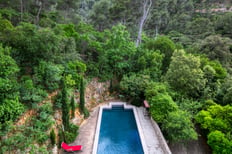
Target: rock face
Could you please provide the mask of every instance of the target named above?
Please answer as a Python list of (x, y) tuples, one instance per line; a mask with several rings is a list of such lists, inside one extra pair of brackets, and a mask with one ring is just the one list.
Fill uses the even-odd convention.
[(92, 81), (87, 84), (85, 91), (85, 100), (86, 104), (85, 104), (88, 109), (90, 109), (102, 102), (105, 101), (112, 99), (110, 96), (109, 89), (110, 83), (109, 81), (105, 82), (99, 82), (98, 79), (93, 79)]

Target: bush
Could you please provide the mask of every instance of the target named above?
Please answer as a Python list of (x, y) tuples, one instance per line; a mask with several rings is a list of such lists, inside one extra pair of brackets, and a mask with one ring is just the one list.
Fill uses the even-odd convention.
[(150, 104), (150, 112), (153, 119), (157, 121), (157, 123), (163, 123), (163, 122), (167, 117), (169, 112), (177, 111), (178, 110), (178, 106), (176, 104), (169, 95), (165, 94), (160, 94), (156, 96), (155, 96), (148, 100)]
[(166, 132), (167, 134), (166, 138), (170, 140), (173, 142), (184, 142), (188, 140), (197, 139), (197, 134), (194, 129), (193, 123), (191, 121), (190, 114), (186, 112), (179, 110), (173, 112), (169, 112), (167, 117), (164, 121), (162, 125), (162, 130)]
[(42, 101), (46, 96), (47, 98), (47, 94), (46, 91), (43, 90), (37, 87), (37, 89), (34, 85), (33, 82), (30, 77), (24, 76), (23, 78), (22, 76), (20, 87), (20, 98), (22, 102), (26, 103), (30, 103), (30, 105), (33, 103), (37, 103)]
[(13, 121), (17, 119), (19, 115), (21, 115), (24, 111), (24, 106), (20, 103), (19, 102), (16, 98), (16, 100), (9, 100), (5, 99), (2, 103), (1, 101), (0, 110), (0, 120), (1, 124), (6, 122), (9, 121)]
[(74, 141), (78, 134), (78, 131), (79, 127), (73, 124), (70, 124), (69, 128), (70, 126), (69, 131), (65, 131), (65, 138), (67, 143), (72, 143)]
[(84, 118), (88, 118), (89, 116), (89, 112), (87, 108), (85, 106), (84, 110), (83, 114), (84, 112)]
[(67, 143), (72, 143), (74, 141), (78, 134), (78, 131), (79, 127), (73, 124), (70, 124), (69, 129), (69, 131), (67, 131), (63, 132), (61, 128), (59, 131), (59, 135), (58, 133), (59, 137), (59, 146), (61, 145), (62, 141), (66, 142)]
[(129, 75), (124, 75), (120, 83), (120, 90), (128, 99), (132, 99), (132, 103), (133, 105), (140, 106), (144, 97), (144, 93), (145, 89), (149, 83), (150, 79), (151, 78), (147, 75), (139, 74), (134, 74), (136, 73)]
[(207, 142), (213, 150), (213, 154), (228, 154), (232, 153), (232, 144), (231, 140), (228, 140), (225, 136), (225, 134), (220, 131), (215, 131), (211, 132), (208, 136), (208, 140)]
[(63, 74), (64, 69), (61, 65), (57, 65), (52, 63), (48, 63), (43, 61), (41, 61), (39, 65), (35, 70), (34, 80), (36, 84), (40, 85), (45, 89), (51, 91), (55, 90), (55, 89), (59, 88), (59, 84), (62, 77), (62, 72)]

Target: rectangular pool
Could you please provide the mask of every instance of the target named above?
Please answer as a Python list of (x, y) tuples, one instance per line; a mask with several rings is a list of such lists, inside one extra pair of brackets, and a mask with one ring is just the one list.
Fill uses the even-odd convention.
[(143, 147), (141, 142), (140, 137), (135, 118), (133, 109), (124, 109), (124, 105), (111, 105), (113, 106), (109, 109), (103, 108), (102, 111), (101, 120), (98, 137), (98, 142), (94, 144), (97, 144), (96, 149), (94, 153), (99, 154), (144, 154)]

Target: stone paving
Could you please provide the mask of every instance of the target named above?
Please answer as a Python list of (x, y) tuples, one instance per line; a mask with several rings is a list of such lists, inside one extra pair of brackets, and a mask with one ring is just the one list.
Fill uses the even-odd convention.
[[(92, 154), (93, 146), (94, 142), (94, 138), (97, 122), (99, 107), (97, 107), (93, 109), (93, 110), (90, 114), (90, 116), (86, 121), (82, 123), (79, 130), (79, 134), (74, 143), (70, 144), (71, 145), (82, 145), (83, 147), (82, 151), (74, 152), (77, 154)], [(164, 154), (164, 153), (160, 145), (159, 140), (155, 131), (148, 116), (144, 114), (144, 108), (140, 107), (141, 108), (136, 108), (136, 109), (138, 116), (139, 121), (142, 129), (145, 140), (146, 145), (148, 150), (148, 154)]]
[(147, 114), (143, 107), (139, 107), (141, 108), (136, 108), (137, 110), (138, 117), (143, 133), (146, 145), (147, 145), (147, 149), (149, 154), (164, 154), (162, 147), (161, 148), (160, 143), (157, 135), (152, 125), (150, 118)]

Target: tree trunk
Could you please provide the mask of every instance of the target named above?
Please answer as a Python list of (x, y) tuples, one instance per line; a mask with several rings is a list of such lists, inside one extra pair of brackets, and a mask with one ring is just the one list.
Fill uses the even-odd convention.
[(145, 23), (147, 18), (150, 11), (150, 9), (152, 5), (152, 0), (144, 0), (143, 3), (143, 16), (141, 18), (139, 26), (138, 36), (136, 42), (136, 47), (138, 47), (141, 42), (141, 37), (143, 29), (143, 27)]
[(42, 2), (40, 0), (39, 4), (39, 8), (36, 18), (35, 24), (37, 25), (39, 23), (41, 10), (42, 10)]
[(22, 22), (23, 14), (23, 0), (20, 0), (20, 8), (21, 14), (20, 19)]

